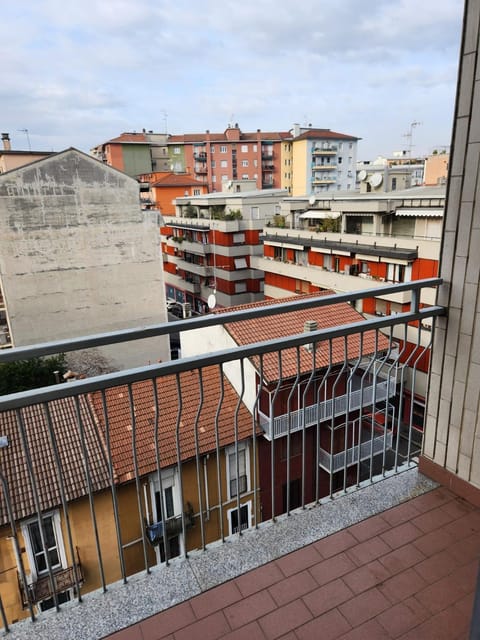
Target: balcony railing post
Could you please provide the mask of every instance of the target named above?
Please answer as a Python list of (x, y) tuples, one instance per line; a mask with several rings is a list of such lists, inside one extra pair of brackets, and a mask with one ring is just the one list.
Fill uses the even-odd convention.
[(220, 537), (222, 543), (225, 542), (224, 525), (223, 500), (222, 482), (221, 479), (220, 442), (219, 437), (219, 423), (221, 408), (223, 404), (225, 393), (225, 386), (222, 365), (218, 365), (219, 376), (220, 380), (220, 392), (216, 410), (214, 422), (215, 442), (216, 466), (217, 477), (218, 505), (219, 513), (218, 512)]
[[(200, 531), (201, 535), (201, 545), (203, 551), (206, 547), (205, 538), (205, 529), (203, 505), (202, 485), (200, 471), (200, 457), (198, 431), (198, 425), (204, 401), (202, 369), (198, 369), (199, 394), (198, 405), (194, 421), (193, 429), (194, 433), (195, 455), (195, 460), (197, 484), (197, 490), (199, 505)], [(183, 534), (185, 545), (186, 543), (186, 533), (183, 529)]]

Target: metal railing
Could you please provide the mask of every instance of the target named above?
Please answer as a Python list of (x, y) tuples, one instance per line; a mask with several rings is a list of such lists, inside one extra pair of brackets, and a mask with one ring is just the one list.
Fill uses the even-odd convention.
[[(412, 464), (411, 432), (401, 422), (409, 412), (404, 402), (418, 366), (431, 346), (432, 331), (425, 342), (421, 322), (445, 314), (443, 306), (420, 307), (420, 289), (441, 285), (441, 279), (431, 279), (345, 294), (304, 297), (234, 312), (224, 312), (176, 322), (1, 351), (0, 363), (110, 345), (180, 332), (194, 352), (186, 357), (0, 397), (0, 458), (0, 545), (12, 545), (17, 565), (0, 583), (0, 614), (6, 631), (11, 620), (24, 616), (20, 594), (16, 611), (10, 585), (27, 582), (35, 552), (44, 558), (53, 607), (58, 610), (66, 592), (59, 592), (55, 563), (63, 558), (65, 571), (75, 563), (74, 539), (82, 558), (82, 574), (74, 570), (69, 595), (81, 601), (83, 592), (99, 588), (105, 591), (109, 584), (157, 564), (206, 546), (283, 513), (315, 503), (375, 476), (398, 471), (403, 463)], [(411, 311), (321, 329), (257, 342), (253, 331), (250, 342), (216, 351), (211, 347), (226, 326), (233, 330), (237, 322), (268, 319), (282, 323), (278, 314), (312, 312), (337, 304), (408, 290), (412, 292)], [(382, 411), (386, 401), (395, 401), (397, 425), (384, 424), (384, 431), (354, 447), (347, 437), (342, 451), (338, 451), (339, 413), (346, 424), (366, 412)], [(274, 438), (266, 439), (262, 433), (264, 401), (274, 406), (281, 397), (287, 409), (272, 418)], [(181, 513), (174, 525), (159, 532), (154, 546), (148, 536), (147, 527), (164, 520), (160, 514)], [(34, 620), (38, 614), (37, 599), (27, 590), (26, 613)], [(300, 477), (284, 461), (301, 455)], [(36, 523), (39, 539), (28, 540), (28, 523)], [(291, 494), (292, 482), (300, 482), (300, 496)], [(326, 466), (321, 455), (322, 449), (331, 456)], [(315, 481), (306, 483), (306, 468)], [(352, 477), (351, 466), (356, 464), (356, 478)], [(48, 520), (56, 537), (45, 527)], [(217, 344), (232, 344), (227, 338)]]

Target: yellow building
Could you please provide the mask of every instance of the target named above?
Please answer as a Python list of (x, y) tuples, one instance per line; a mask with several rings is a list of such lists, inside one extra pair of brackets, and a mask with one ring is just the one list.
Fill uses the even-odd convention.
[(173, 376), (163, 378), (154, 392), (152, 383), (145, 382), (95, 393), (90, 396), (53, 401), (48, 417), (39, 405), (21, 411), (21, 424), (13, 412), (0, 413), (0, 433), (8, 438), (8, 445), (0, 450), (2, 491), (0, 505), (0, 593), (9, 623), (54, 607), (87, 592), (158, 564), (254, 525), (256, 521), (253, 479), (252, 416), (242, 404), (237, 412), (238, 396), (225, 379), (222, 398), (218, 367), (203, 370), (202, 381), (188, 372), (181, 375), (181, 393), (177, 389), (177, 378)]

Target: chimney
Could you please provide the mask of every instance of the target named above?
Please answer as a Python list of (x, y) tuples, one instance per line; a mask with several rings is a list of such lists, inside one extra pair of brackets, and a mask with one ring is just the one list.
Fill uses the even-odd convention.
[(2, 133), (1, 136), (2, 136), (3, 148), (6, 152), (7, 151), (11, 150), (11, 144), (10, 140), (9, 133)]
[[(318, 324), (316, 320), (306, 320), (304, 324), (304, 332), (306, 333), (310, 332), (314, 332), (318, 330)], [(303, 345), (305, 349), (306, 349), (311, 352), (313, 351), (313, 343), (307, 343)]]

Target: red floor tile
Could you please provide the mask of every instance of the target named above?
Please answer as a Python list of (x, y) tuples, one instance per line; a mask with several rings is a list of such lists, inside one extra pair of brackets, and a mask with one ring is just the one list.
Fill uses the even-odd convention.
[(276, 584), (271, 586), (268, 591), (277, 605), (277, 606), (281, 606), (298, 598), (317, 588), (317, 583), (308, 571), (303, 571), (293, 575)]
[(232, 629), (236, 629), (245, 625), (255, 620), (276, 609), (277, 605), (268, 592), (265, 590), (258, 594), (254, 594), (244, 599), (237, 603), (225, 608), (224, 613)]
[(368, 620), (375, 617), (391, 606), (390, 602), (377, 588), (373, 588), (368, 591), (358, 595), (342, 605), (338, 607), (340, 612), (353, 627), (359, 626)]
[(303, 601), (314, 616), (319, 616), (331, 609), (351, 599), (353, 594), (352, 592), (342, 580), (338, 579), (308, 594), (302, 598)]
[(278, 609), (258, 621), (268, 640), (272, 640), (280, 638), (281, 636), (312, 619), (312, 615), (304, 603), (300, 599), (295, 601)]
[(351, 627), (337, 609), (332, 610), (318, 617), (295, 630), (296, 637), (300, 640), (312, 640), (316, 638), (323, 640), (336, 640), (342, 634), (347, 632)]
[(350, 559), (346, 554), (342, 553), (340, 554), (313, 566), (309, 570), (316, 581), (320, 586), (338, 578), (356, 568), (355, 564)]
[(285, 579), (285, 577), (275, 562), (270, 562), (268, 564), (240, 576), (234, 580), (243, 596), (246, 597)]

